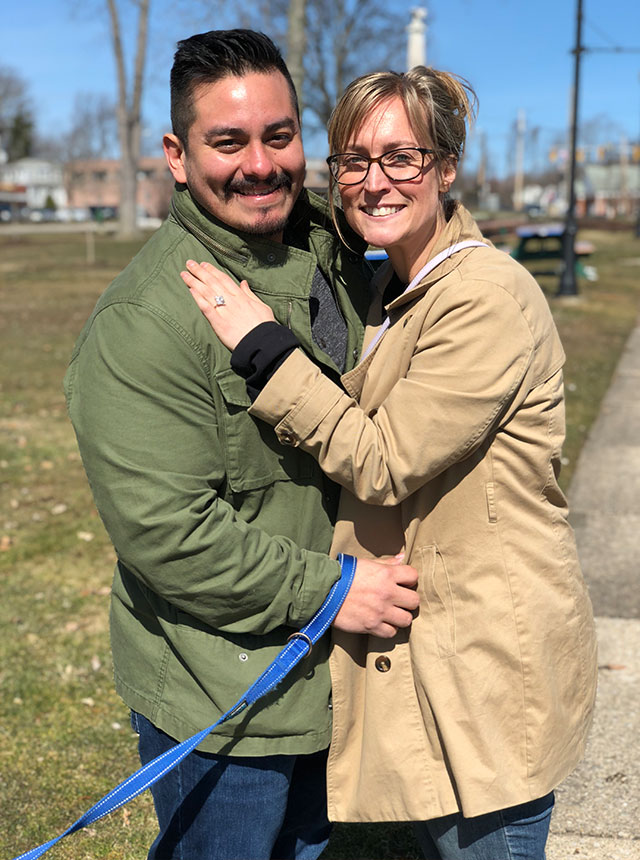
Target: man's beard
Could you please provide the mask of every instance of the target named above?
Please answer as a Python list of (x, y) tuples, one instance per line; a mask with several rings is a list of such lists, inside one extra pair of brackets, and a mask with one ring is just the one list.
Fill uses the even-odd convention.
[[(225, 199), (230, 200), (234, 194), (243, 194), (254, 191), (259, 186), (261, 193), (269, 193), (281, 188), (291, 189), (293, 184), (289, 173), (282, 171), (270, 178), (267, 182), (248, 179), (238, 180), (229, 180), (224, 187)], [(257, 235), (267, 238), (281, 234), (285, 227), (289, 216), (269, 216), (270, 205), (266, 205), (264, 209), (257, 211), (264, 215), (264, 219), (244, 226), (243, 231), (252, 235)]]

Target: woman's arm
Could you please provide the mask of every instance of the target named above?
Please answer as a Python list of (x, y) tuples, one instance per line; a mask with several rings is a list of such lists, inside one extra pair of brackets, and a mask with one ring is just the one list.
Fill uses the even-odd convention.
[[(417, 339), (406, 376), (397, 380), (377, 410), (369, 414), (338, 386), (331, 382), (300, 350), (296, 350), (274, 374), (250, 409), (250, 413), (274, 425), (281, 443), (301, 446), (315, 457), (325, 473), (366, 502), (379, 505), (396, 505), (451, 465), (470, 456), (524, 398), (532, 384), (528, 377), (534, 352), (534, 339), (518, 303), (498, 285), (485, 282), (458, 283), (453, 301), (445, 295), (435, 302)], [(374, 361), (366, 373), (388, 372), (383, 362)], [(392, 329), (385, 337), (394, 337)]]

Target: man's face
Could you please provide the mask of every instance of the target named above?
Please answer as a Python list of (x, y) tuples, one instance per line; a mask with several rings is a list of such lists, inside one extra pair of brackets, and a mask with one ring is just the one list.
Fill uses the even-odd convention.
[(201, 84), (194, 91), (194, 121), (190, 128), (187, 151), (175, 135), (165, 135), (164, 148), (171, 172), (176, 180), (187, 185), (193, 196), (202, 207), (232, 228), (281, 241), (284, 227), (303, 185), (305, 165), (299, 124), (287, 82), (280, 72), (249, 73), (241, 77), (228, 76), (214, 83)]

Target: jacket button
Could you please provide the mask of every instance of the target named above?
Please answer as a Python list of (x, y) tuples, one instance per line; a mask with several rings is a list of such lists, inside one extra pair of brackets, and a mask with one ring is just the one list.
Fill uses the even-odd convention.
[(271, 252), (267, 254), (267, 258), (266, 258), (269, 263), (271, 263), (275, 262), (276, 258), (276, 257), (275, 253)]
[(391, 660), (386, 656), (383, 655), (378, 657), (375, 661), (375, 668), (380, 672), (385, 673), (389, 671), (391, 667)]
[(280, 440), (282, 444), (289, 445), (294, 445), (295, 441), (294, 435), (289, 432), (285, 431), (280, 434)]
[(352, 356), (354, 361), (358, 359), (359, 353), (359, 351), (357, 347), (354, 347), (353, 351), (352, 352)]

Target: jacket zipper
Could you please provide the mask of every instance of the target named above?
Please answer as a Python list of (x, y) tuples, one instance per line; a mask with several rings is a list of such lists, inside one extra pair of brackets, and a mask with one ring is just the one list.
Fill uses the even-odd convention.
[(248, 261), (248, 257), (233, 251), (218, 243), (196, 225), (189, 221), (180, 214), (173, 203), (171, 205), (171, 213), (181, 225), (185, 229), (199, 239), (206, 248), (222, 256), (225, 256), (239, 263), (246, 264)]

